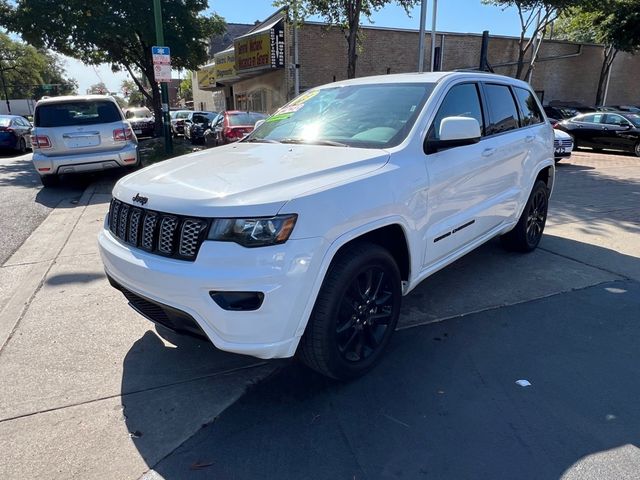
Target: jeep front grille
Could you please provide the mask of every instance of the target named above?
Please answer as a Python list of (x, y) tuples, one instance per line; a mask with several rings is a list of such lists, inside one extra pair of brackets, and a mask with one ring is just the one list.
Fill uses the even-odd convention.
[(153, 211), (127, 204), (114, 198), (111, 202), (108, 216), (109, 228), (112, 234), (122, 241), (132, 246), (161, 255), (183, 260), (194, 261), (208, 230), (209, 220), (202, 218), (185, 217), (172, 214)]

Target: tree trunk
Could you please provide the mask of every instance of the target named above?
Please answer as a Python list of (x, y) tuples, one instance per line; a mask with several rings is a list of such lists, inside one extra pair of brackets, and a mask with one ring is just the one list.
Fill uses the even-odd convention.
[(347, 79), (355, 78), (356, 74), (357, 50), (359, 23), (360, 14), (362, 6), (362, 0), (356, 0), (352, 2), (348, 12), (348, 23), (349, 29), (347, 37), (348, 47), (348, 58)]
[(604, 93), (606, 86), (606, 82), (613, 62), (618, 52), (612, 45), (606, 45), (604, 50), (603, 61), (599, 78), (598, 85), (595, 102), (595, 106), (601, 106), (603, 102), (604, 98)]
[(515, 76), (515, 78), (520, 79), (524, 68), (524, 62), (525, 52), (522, 45), (520, 45), (519, 48), (517, 63), (517, 68)]

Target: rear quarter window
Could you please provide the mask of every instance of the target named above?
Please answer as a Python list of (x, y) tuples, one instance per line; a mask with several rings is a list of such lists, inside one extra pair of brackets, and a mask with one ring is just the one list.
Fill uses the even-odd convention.
[(522, 114), (522, 126), (526, 126), (538, 124), (543, 122), (543, 116), (533, 93), (528, 90), (523, 88), (515, 87), (514, 89)]
[(487, 130), (487, 135), (490, 135), (502, 133), (519, 128), (519, 116), (513, 96), (508, 86), (495, 84), (485, 84), (484, 88), (488, 106), (490, 121)]
[(111, 123), (123, 120), (122, 119), (119, 109), (115, 103), (108, 101), (77, 101), (73, 102), (65, 102), (45, 104), (37, 106), (35, 114), (35, 127), (57, 127), (79, 125), (86, 125)]

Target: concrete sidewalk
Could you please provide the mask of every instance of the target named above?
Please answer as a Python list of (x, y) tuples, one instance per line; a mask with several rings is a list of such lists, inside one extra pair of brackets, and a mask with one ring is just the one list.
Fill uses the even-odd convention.
[(220, 352), (207, 343), (187, 338), (172, 339), (174, 344), (157, 335), (153, 325), (130, 309), (120, 293), (108, 286), (99, 257), (96, 239), (110, 200), (110, 185), (93, 184), (74, 208), (54, 211), (6, 264), (30, 267), (13, 290), (0, 316), (0, 385), (0, 478), (137, 478), (216, 416), (244, 392), (248, 386), (274, 369), (255, 359)]
[[(217, 351), (208, 343), (156, 331), (152, 324), (129, 308), (121, 294), (107, 285), (95, 242), (110, 200), (110, 183), (93, 184), (76, 205), (54, 211), (5, 265), (20, 266), (19, 279), (0, 279), (6, 285), (0, 306), (0, 440), (0, 478), (137, 478), (149, 471), (237, 399), (252, 385), (271, 373), (279, 365)], [(543, 298), (608, 282), (640, 277), (637, 259), (640, 249), (633, 215), (637, 213), (637, 168), (629, 161), (598, 178), (598, 167), (587, 166), (592, 157), (577, 157), (575, 163), (561, 165), (548, 230), (541, 249), (529, 255), (508, 254), (493, 241), (430, 278), (405, 299), (400, 329)], [(609, 183), (606, 192), (598, 182)]]

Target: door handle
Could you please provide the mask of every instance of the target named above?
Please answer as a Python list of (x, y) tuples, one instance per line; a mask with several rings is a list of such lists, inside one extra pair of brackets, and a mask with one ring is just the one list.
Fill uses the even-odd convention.
[(484, 157), (488, 157), (494, 154), (496, 150), (496, 148), (487, 148), (482, 152), (482, 156)]
[(526, 136), (525, 138), (525, 142), (528, 143), (532, 142), (535, 138), (535, 136), (529, 135), (531, 136)]

